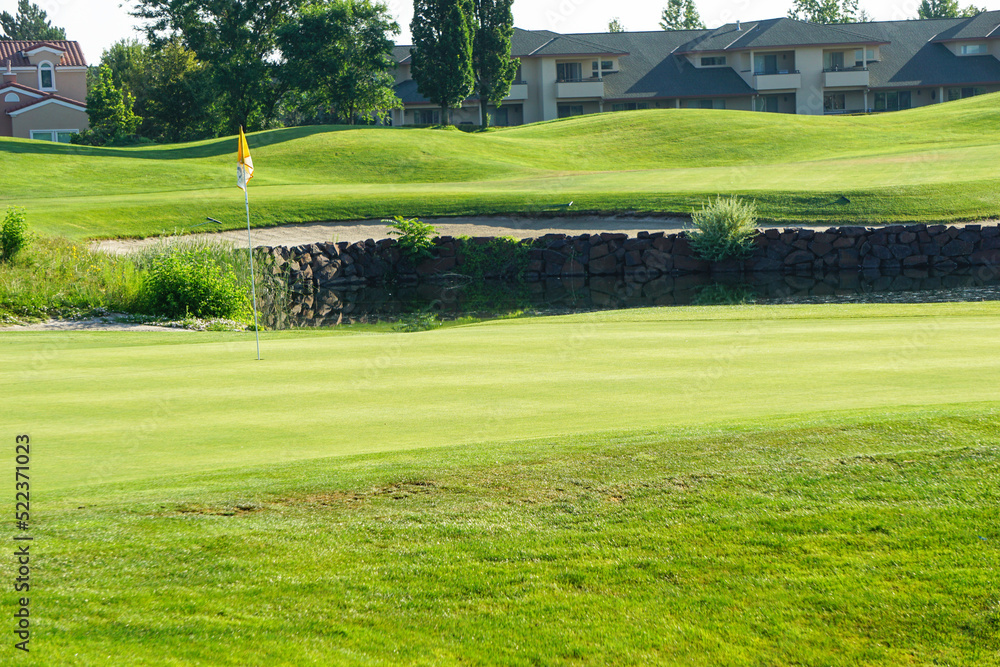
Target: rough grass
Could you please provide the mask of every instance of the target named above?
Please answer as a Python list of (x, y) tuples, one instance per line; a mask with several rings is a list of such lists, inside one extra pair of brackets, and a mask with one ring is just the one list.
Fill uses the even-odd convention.
[[(732, 111), (664, 110), (595, 115), (477, 134), (448, 129), (308, 127), (253, 134), (250, 141), (258, 169), (251, 192), (255, 225), (311, 220), (543, 211), (574, 201), (574, 209), (691, 211), (712, 195), (739, 194), (756, 200), (764, 220), (868, 222), (967, 219), (1000, 215), (999, 182), (992, 169), (1000, 131), (1000, 93), (911, 111), (863, 117), (809, 117)], [(43, 231), (76, 237), (146, 235), (190, 227), (210, 215), (236, 229), (243, 221), (243, 201), (234, 185), (235, 140), (223, 139), (173, 146), (112, 149), (66, 146), (9, 139), (0, 141), (0, 158), (9, 173), (47, 173), (48, 179), (18, 179), (0, 194), (0, 206), (10, 203), (26, 206), (30, 222)], [(55, 197), (50, 183), (61, 184)]]
[(730, 427), (724, 431), (638, 432), (490, 444), (248, 467), (47, 495), (36, 529), (37, 612), (32, 664), (380, 664), (807, 665), (994, 665), (1000, 652), (1000, 599), (993, 574), (1000, 565), (995, 509), (1000, 499), (1000, 412), (996, 409), (884, 413), (874, 421), (850, 416), (771, 429)]

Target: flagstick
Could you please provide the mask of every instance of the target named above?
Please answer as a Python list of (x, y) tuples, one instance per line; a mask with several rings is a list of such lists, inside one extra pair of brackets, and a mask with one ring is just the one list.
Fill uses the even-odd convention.
[(251, 277), (253, 300), (252, 308), (253, 306), (255, 328), (257, 351), (257, 361), (261, 360), (260, 352), (259, 331), (257, 308), (257, 303), (255, 287), (255, 276), (253, 256), (253, 250), (250, 227), (250, 217), (248, 195), (248, 190), (244, 186), (247, 220), (248, 244), (250, 255)]

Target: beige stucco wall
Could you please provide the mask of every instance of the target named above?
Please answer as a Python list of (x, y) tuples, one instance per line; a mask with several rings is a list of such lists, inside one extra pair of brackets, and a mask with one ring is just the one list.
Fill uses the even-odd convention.
[[(46, 93), (53, 92), (61, 96), (82, 102), (86, 101), (87, 88), (86, 83), (86, 71), (67, 71), (57, 68), (54, 72), (55, 91), (42, 91)], [(17, 83), (37, 90), (40, 84), (38, 70), (14, 70), (17, 77)]]
[(66, 107), (56, 104), (49, 104), (13, 117), (13, 137), (29, 139), (31, 130), (74, 130), (79, 131), (85, 129), (89, 126), (88, 119), (86, 112)]
[(823, 97), (824, 90), (823, 63), (823, 49), (818, 47), (811, 48), (800, 48), (795, 50), (795, 61), (797, 69), (801, 72), (801, 87), (796, 93), (796, 114), (819, 115), (824, 114)]

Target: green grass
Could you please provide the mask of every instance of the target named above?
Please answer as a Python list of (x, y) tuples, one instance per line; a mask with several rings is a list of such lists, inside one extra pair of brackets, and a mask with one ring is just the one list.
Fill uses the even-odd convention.
[[(1000, 215), (999, 178), (992, 172), (1000, 133), (1000, 93), (911, 111), (863, 117), (809, 117), (731, 111), (665, 110), (596, 115), (481, 133), (465, 133), (450, 129), (311, 127), (274, 130), (249, 137), (258, 171), (250, 191), (255, 225), (313, 220), (543, 211), (572, 200), (578, 209), (690, 211), (716, 194), (737, 194), (757, 200), (762, 217), (771, 221), (868, 222), (969, 219)], [(235, 141), (229, 138), (175, 146), (104, 149), (0, 139), (3, 169), (9, 173), (46, 174), (45, 179), (17, 179), (0, 193), (0, 204), (24, 205), (36, 230), (73, 237), (147, 235), (189, 227), (210, 214), (236, 229), (243, 218), (243, 200), (234, 183)]]
[(35, 566), (33, 664), (404, 664), (985, 665), (1000, 662), (1000, 596), (995, 582), (1000, 492), (1000, 394), (996, 303), (676, 308), (490, 322), (418, 333), (278, 332), (264, 336), (264, 362), (254, 361), (252, 336), (227, 333), (2, 335), (0, 365), (6, 433), (31, 433)]

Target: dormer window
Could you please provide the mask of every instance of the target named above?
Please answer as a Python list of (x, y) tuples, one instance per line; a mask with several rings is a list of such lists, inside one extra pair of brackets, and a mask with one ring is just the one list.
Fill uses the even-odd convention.
[(52, 90), (55, 88), (54, 83), (54, 76), (52, 63), (42, 62), (39, 66), (39, 88), (42, 90)]
[(985, 44), (962, 44), (960, 50), (961, 55), (978, 55), (987, 54), (988, 50)]

